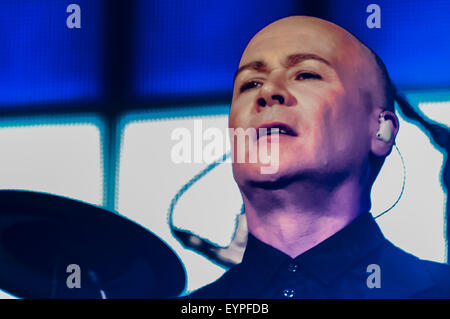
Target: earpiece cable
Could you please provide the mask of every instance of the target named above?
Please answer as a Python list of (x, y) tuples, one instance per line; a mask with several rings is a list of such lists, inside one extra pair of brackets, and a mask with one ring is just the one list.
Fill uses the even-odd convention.
[(403, 171), (403, 178), (401, 191), (396, 201), (387, 209), (381, 213), (375, 216), (374, 219), (376, 219), (379, 217), (380, 217), (392, 209), (399, 201), (403, 195), (405, 186), (406, 178), (406, 169), (403, 157), (396, 144), (394, 142), (394, 146), (400, 157), (402, 163)]

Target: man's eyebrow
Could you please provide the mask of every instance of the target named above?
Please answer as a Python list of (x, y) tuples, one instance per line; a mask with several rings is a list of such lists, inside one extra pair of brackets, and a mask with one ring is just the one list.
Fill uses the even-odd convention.
[(299, 63), (304, 61), (305, 60), (310, 60), (310, 59), (319, 61), (331, 67), (331, 63), (325, 59), (315, 54), (307, 53), (297, 53), (295, 54), (290, 55), (286, 58), (286, 62), (285, 64), (287, 68), (294, 66)]
[(248, 63), (240, 67), (239, 67), (234, 76), (234, 81), (235, 81), (238, 75), (243, 71), (249, 69), (257, 71), (262, 72), (266, 69), (266, 64), (262, 61), (254, 61), (249, 63)]
[[(288, 68), (292, 67), (306, 60), (316, 60), (321, 62), (331, 67), (331, 63), (325, 59), (315, 54), (307, 53), (297, 53), (288, 56), (285, 61), (284, 65)], [(243, 71), (248, 69), (257, 71), (264, 72), (267, 67), (263, 61), (253, 61), (242, 66), (237, 70), (234, 77), (234, 82), (238, 75)]]

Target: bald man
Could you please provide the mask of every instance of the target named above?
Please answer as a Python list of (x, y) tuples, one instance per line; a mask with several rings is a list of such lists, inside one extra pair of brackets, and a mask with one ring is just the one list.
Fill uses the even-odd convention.
[(371, 205), (370, 194), (372, 185), (385, 159), (391, 152), (399, 126), (394, 109), (395, 92), (383, 63), (373, 52), (347, 31), (332, 23), (312, 17), (296, 16), (279, 20), (269, 25), (254, 36), (243, 53), (235, 79), (229, 122), (229, 128), (256, 129), (265, 128), (271, 130), (272, 134), (258, 134), (256, 139), (248, 141), (244, 146), (233, 143), (233, 153), (243, 149), (248, 159), (251, 144), (263, 141), (267, 144), (276, 143), (280, 156), (276, 172), (262, 175), (261, 168), (266, 164), (260, 161), (256, 163), (233, 161), (233, 174), (243, 197), (249, 233), (247, 245), (242, 262), (233, 267), (215, 282), (188, 296), (194, 298), (450, 298), (450, 271), (448, 265), (421, 260), (399, 249), (385, 239), (370, 212)]

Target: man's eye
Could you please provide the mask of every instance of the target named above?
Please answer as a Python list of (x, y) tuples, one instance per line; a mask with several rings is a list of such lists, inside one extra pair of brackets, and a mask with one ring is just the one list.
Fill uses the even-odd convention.
[(303, 72), (296, 75), (296, 80), (300, 80), (315, 79), (322, 79), (322, 77), (318, 74), (313, 73), (309, 72)]
[(240, 87), (240, 91), (241, 93), (249, 89), (256, 88), (254, 87), (258, 87), (262, 84), (260, 82), (254, 81), (250, 81), (244, 84)]

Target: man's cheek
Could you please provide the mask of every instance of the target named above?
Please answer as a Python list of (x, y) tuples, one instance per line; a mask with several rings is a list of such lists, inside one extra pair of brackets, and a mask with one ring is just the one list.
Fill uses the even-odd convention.
[(236, 127), (236, 123), (235, 112), (233, 106), (232, 107), (230, 110), (229, 117), (229, 128), (234, 128)]

